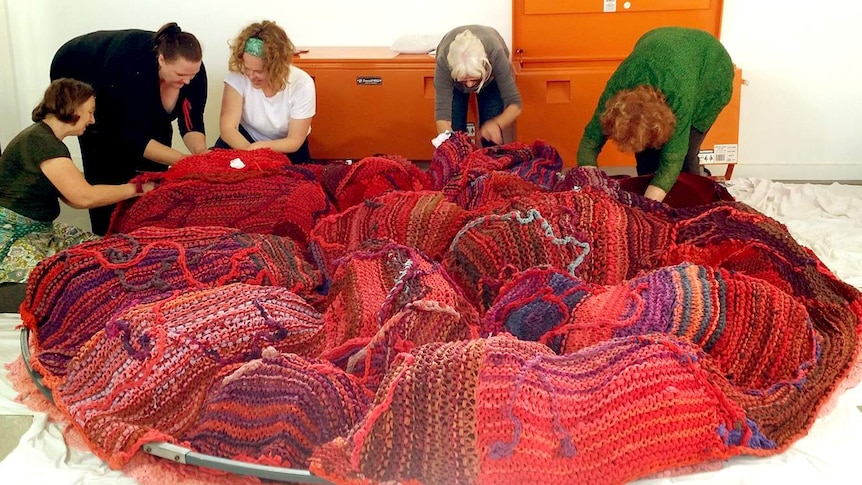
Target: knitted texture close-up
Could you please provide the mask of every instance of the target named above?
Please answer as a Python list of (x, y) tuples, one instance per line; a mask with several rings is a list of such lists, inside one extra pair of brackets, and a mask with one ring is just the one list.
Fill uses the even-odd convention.
[(75, 425), (81, 428), (95, 453), (116, 467), (122, 465), (145, 443), (155, 440), (174, 441), (195, 423), (214, 378), (224, 367), (258, 358), (265, 347), (273, 347), (280, 352), (292, 352), (301, 355), (316, 355), (320, 349), (322, 317), (301, 298), (283, 288), (238, 283), (179, 294), (153, 303), (133, 305), (110, 320), (103, 330), (93, 336), (70, 363), (67, 378), (54, 392), (55, 404), (73, 418)]
[(313, 299), (322, 282), (320, 273), (300, 256), (292, 239), (275, 236), (242, 233), (232, 229), (213, 227), (193, 227), (178, 229), (147, 227), (128, 234), (121, 234), (76, 246), (41, 262), (34, 270), (28, 281), (28, 290), (21, 308), (22, 320), (34, 334), (33, 364), (49, 381), (54, 376), (62, 376), (69, 361), (92, 335), (103, 329), (113, 315), (130, 305), (153, 301), (181, 292), (241, 282), (263, 285), (280, 285)]

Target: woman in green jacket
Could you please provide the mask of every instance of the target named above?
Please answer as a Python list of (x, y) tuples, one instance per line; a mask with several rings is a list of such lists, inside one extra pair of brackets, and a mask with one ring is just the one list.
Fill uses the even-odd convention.
[(578, 151), (578, 166), (597, 166), (598, 155), (608, 138), (614, 140), (621, 151), (635, 154), (638, 175), (654, 174), (644, 196), (655, 200), (662, 201), (682, 170), (700, 174), (698, 154), (705, 135), (732, 97), (734, 69), (729, 53), (711, 33), (695, 29), (676, 27), (663, 27), (648, 32), (639, 39), (630, 55), (622, 62), (608, 81), (592, 118), (586, 127)]

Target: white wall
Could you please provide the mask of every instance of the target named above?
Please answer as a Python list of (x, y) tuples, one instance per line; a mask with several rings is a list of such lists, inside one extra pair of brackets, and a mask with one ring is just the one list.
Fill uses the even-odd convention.
[[(29, 113), (48, 84), (48, 70), (54, 51), (72, 36), (100, 29), (141, 28), (153, 30), (171, 20), (201, 39), (210, 82), (207, 122), (209, 143), (215, 141), (223, 78), (226, 72), (227, 42), (244, 24), (265, 18), (279, 22), (297, 45), (389, 45), (401, 34), (441, 34), (456, 25), (478, 22), (496, 27), (511, 45), (511, 2), (507, 0), (367, 0), (359, 2), (350, 0), (182, 0), (149, 0), (145, 2), (120, 2), (113, 0), (77, 0), (71, 3), (54, 0), (0, 0), (0, 78), (3, 88), (0, 98), (0, 142), (4, 147), (15, 134), (29, 124)], [(823, 3), (770, 0), (725, 0), (722, 39), (747, 82), (742, 93), (739, 154), (741, 162), (734, 174), (779, 179), (862, 180), (862, 139), (859, 120), (862, 98), (855, 82), (862, 74), (856, 46), (862, 45), (862, 30), (856, 24), (862, 17), (862, 1), (838, 0)]]

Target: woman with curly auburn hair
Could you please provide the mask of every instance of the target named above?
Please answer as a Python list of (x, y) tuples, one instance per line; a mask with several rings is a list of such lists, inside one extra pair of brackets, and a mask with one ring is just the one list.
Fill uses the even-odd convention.
[(733, 86), (733, 64), (727, 51), (713, 35), (701, 30), (677, 27), (663, 27), (648, 32), (639, 39), (632, 52), (619, 66), (608, 81), (592, 118), (586, 127), (578, 149), (578, 166), (596, 166), (598, 156), (607, 139), (614, 140), (621, 151), (635, 154), (638, 175), (654, 174), (644, 196), (661, 202), (682, 171), (701, 174), (698, 155), (704, 137), (722, 110), (730, 102)]
[(229, 61), (229, 72), (225, 80), (220, 119), (221, 136), (216, 143), (215, 148), (253, 149), (266, 148), (285, 153), (293, 163), (311, 162), (307, 138), (311, 130), (311, 121), (316, 112), (316, 92), (312, 78), (304, 71), (292, 64), (295, 47), (283, 29), (272, 21), (265, 20), (246, 26), (231, 43), (231, 55)]

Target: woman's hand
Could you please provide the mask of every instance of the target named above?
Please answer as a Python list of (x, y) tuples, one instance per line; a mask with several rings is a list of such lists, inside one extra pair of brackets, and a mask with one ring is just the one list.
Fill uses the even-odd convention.
[(495, 119), (491, 119), (483, 124), (480, 129), (480, 134), (481, 138), (492, 142), (497, 145), (503, 144), (503, 126)]

